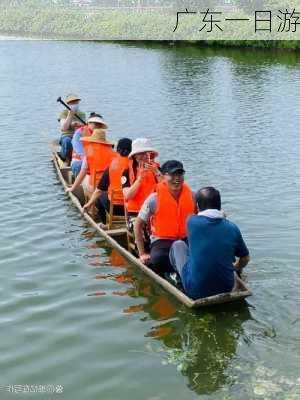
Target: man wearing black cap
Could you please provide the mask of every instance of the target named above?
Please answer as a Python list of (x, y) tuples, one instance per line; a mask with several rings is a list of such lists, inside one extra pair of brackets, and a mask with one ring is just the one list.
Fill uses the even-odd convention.
[[(183, 164), (179, 161), (175, 160), (171, 160), (164, 163), (161, 168), (163, 176), (163, 180), (157, 185), (156, 192), (151, 194), (144, 203), (135, 222), (135, 236), (140, 258), (144, 264), (148, 264), (156, 272), (162, 276), (166, 272), (172, 272), (173, 270), (169, 260), (169, 251), (173, 242), (180, 239), (185, 240), (187, 235), (186, 226), (187, 218), (196, 212), (196, 207), (192, 191), (184, 181), (184, 172)], [(151, 238), (150, 254), (146, 253), (143, 238), (143, 233), (145, 225), (150, 223)]]
[[(106, 211), (108, 211), (110, 207), (111, 194), (113, 190), (121, 190), (121, 177), (124, 170), (128, 168), (129, 164), (128, 154), (130, 154), (132, 146), (132, 140), (128, 138), (121, 138), (117, 145), (117, 152), (116, 156), (112, 161), (109, 167), (104, 171), (95, 191), (88, 202), (83, 206), (84, 210), (88, 209), (94, 204), (96, 204), (100, 219), (103, 225), (102, 228), (106, 223)], [(114, 201), (114, 215), (124, 215), (124, 206), (123, 197), (118, 201)]]
[(237, 226), (224, 217), (224, 213), (221, 208), (221, 196), (219, 191), (213, 187), (204, 187), (198, 191), (196, 195), (199, 213), (188, 219), (188, 245), (181, 240), (177, 241), (173, 243), (170, 251), (170, 262), (179, 274), (186, 294), (190, 297), (194, 299), (206, 297), (232, 291), (235, 286), (235, 271), (240, 272), (248, 263), (250, 259), (249, 255), (249, 251)]

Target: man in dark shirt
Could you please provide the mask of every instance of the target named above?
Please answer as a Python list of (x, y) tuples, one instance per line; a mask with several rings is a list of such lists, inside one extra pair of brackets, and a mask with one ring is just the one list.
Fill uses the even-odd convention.
[[(225, 218), (221, 208), (221, 199), (219, 191), (212, 187), (206, 187), (199, 190), (196, 196), (199, 213), (190, 217), (187, 224), (188, 234), (188, 247), (184, 241), (178, 241), (173, 244), (170, 251), (170, 262), (180, 275), (186, 294), (193, 299), (201, 298), (232, 291), (235, 281), (235, 271), (241, 271), (249, 262), (249, 252), (239, 229), (236, 225)], [(239, 259), (235, 262), (236, 257)]]

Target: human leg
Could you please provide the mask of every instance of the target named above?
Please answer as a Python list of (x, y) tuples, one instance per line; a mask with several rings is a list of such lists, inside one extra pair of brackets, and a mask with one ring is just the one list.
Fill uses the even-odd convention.
[(150, 253), (150, 268), (155, 272), (162, 276), (167, 272), (173, 272), (174, 270), (170, 264), (169, 255), (170, 248), (173, 242), (172, 240), (167, 240), (159, 239), (151, 244)]
[(71, 165), (71, 169), (74, 176), (76, 177), (79, 173), (81, 169), (82, 161), (76, 160), (74, 161), (72, 161)]
[(109, 209), (110, 204), (107, 193), (102, 193), (98, 199), (96, 201), (96, 206), (98, 210), (98, 214), (100, 219), (103, 224), (106, 224), (106, 211), (110, 210)]
[(182, 278), (182, 270), (188, 259), (189, 254), (188, 253), (188, 248), (187, 244), (183, 241), (181, 240), (177, 240), (171, 245), (169, 256), (170, 262), (174, 269), (177, 271), (181, 278)]
[(60, 154), (60, 155), (63, 161), (71, 161), (72, 155), (72, 148), (73, 150), (72, 143), (72, 138), (68, 136), (64, 135), (63, 135), (60, 140), (61, 149)]

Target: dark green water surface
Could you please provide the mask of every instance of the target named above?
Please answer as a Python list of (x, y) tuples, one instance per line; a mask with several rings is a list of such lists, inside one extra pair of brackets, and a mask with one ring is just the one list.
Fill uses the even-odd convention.
[[(0, 398), (88, 400), (251, 399), (278, 399), (295, 400), (300, 398), (300, 208), (300, 173), (299, 164), (300, 142), (300, 55), (296, 53), (274, 53), (239, 50), (233, 51), (85, 42), (0, 40), (0, 169), (1, 173), (0, 208)], [(50, 161), (50, 150), (47, 142), (57, 137), (57, 116), (61, 109), (55, 99), (69, 92), (81, 93), (83, 110), (101, 112), (109, 124), (111, 138), (148, 136), (160, 151), (160, 162), (170, 158), (181, 158), (187, 172), (187, 180), (194, 189), (211, 184), (220, 189), (228, 218), (239, 224), (251, 252), (252, 260), (247, 269), (246, 278), (255, 295), (245, 304), (225, 305), (195, 312), (187, 309), (158, 287), (106, 245), (86, 224), (64, 194)], [(32, 385), (63, 385), (63, 394), (23, 393), (8, 393), (8, 385)]]

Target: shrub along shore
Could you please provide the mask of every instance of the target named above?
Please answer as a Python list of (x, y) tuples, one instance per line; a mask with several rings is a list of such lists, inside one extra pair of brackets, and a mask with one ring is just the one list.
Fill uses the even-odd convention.
[[(35, 37), (63, 39), (86, 40), (126, 40), (130, 39), (135, 40), (146, 40), (151, 37), (160, 38), (162, 42), (173, 42), (173, 39), (166, 40), (163, 38), (168, 37), (173, 27), (173, 16), (167, 15), (156, 15), (132, 13), (125, 13), (121, 11), (115, 11), (89, 12), (87, 8), (70, 7), (64, 8), (49, 4), (44, 7), (39, 6), (35, 4), (31, 7), (27, 4), (19, 5), (8, 3), (0, 8), (0, 33), (4, 35), (31, 36)], [(300, 40), (221, 40), (186, 40), (174, 43), (179, 46), (186, 43), (197, 46), (259, 48), (288, 49), (294, 50), (300, 48)], [(142, 25), (143, 27), (143, 32), (139, 32)], [(153, 17), (157, 24), (153, 25)]]

